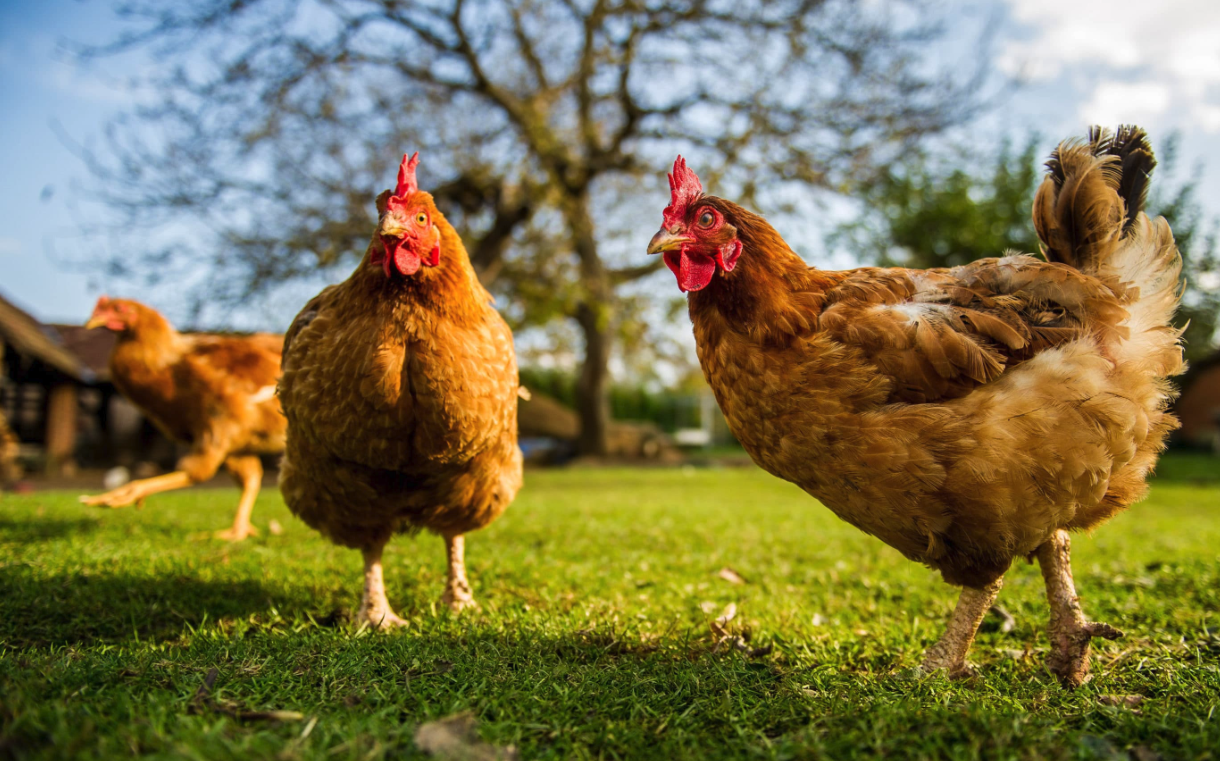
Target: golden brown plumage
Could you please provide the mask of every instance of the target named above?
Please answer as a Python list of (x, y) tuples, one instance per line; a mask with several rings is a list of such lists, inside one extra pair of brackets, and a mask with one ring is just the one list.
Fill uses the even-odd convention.
[(212, 479), (222, 463), (243, 489), (233, 526), (216, 536), (238, 542), (255, 531), (249, 517), (261, 485), (263, 470), (258, 455), (283, 452), (286, 422), (274, 393), (280, 368), (281, 337), (262, 333), (248, 336), (180, 335), (158, 312), (138, 302), (101, 297), (86, 327), (107, 327), (119, 335), (109, 361), (111, 379), (117, 388), (169, 437), (190, 446), (191, 452), (180, 460), (174, 473), (133, 482), (100, 496), (81, 498), (84, 503), (117, 508), (141, 501), (152, 494)]
[[(378, 199), (381, 222), (365, 257), (349, 279), (318, 294), (299, 314), (285, 337), (284, 372), (279, 391), (289, 421), (288, 444), (280, 486), (290, 509), (333, 541), (365, 552), (366, 588), (360, 616), (374, 627), (400, 623), (386, 600), (379, 562), (382, 548), (394, 532), (426, 529), (443, 535), (449, 548), (450, 574), (444, 600), (456, 609), (472, 603), (462, 561), (463, 534), (489, 524), (507, 508), (522, 483), (522, 460), (516, 437), (518, 378), (511, 333), (477, 279), (458, 235), (435, 207), (430, 195), (413, 188), (413, 164), (410, 185)], [(435, 265), (427, 265), (427, 252), (439, 244)], [(426, 216), (413, 238), (410, 226)]]
[[(735, 436), (763, 469), (801, 486), (843, 519), (941, 572), (947, 582), (966, 587), (946, 637), (929, 652), (927, 667), (960, 670), (975, 629), (1014, 557), (1038, 555), (1047, 576), (1052, 605), (1053, 667), (1068, 684), (1079, 684), (1087, 670), (1088, 638), (1117, 632), (1083, 620), (1071, 590), (1065, 531), (1094, 527), (1144, 495), (1146, 477), (1176, 420), (1165, 410), (1172, 394), (1166, 378), (1183, 370), (1178, 331), (1169, 322), (1177, 303), (1181, 263), (1167, 224), (1139, 213), (1145, 186), (1128, 175), (1147, 174), (1153, 164), (1143, 131), (1124, 129), (1116, 139), (1094, 130), (1088, 142), (1061, 145), (1036, 200), (1034, 218), (1051, 262), (1015, 254), (946, 270), (866, 269), (830, 273), (809, 268), (761, 217), (710, 195), (670, 207), (649, 252), (663, 251), (686, 291), (702, 368)], [(676, 184), (698, 185), (682, 164), (675, 166)]]

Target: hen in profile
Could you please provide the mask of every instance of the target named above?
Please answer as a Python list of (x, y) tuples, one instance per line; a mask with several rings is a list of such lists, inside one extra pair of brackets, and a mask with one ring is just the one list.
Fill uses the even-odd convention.
[(1170, 323), (1179, 298), (1181, 261), (1168, 225), (1141, 212), (1154, 159), (1144, 132), (1130, 126), (1113, 134), (1094, 127), (1086, 142), (1064, 142), (1053, 155), (1035, 201), (1034, 220), (1047, 260), (1010, 254), (951, 269), (923, 270), (867, 268), (837, 272), (811, 269), (764, 219), (728, 201), (704, 194), (698, 179), (679, 157), (670, 178), (672, 199), (648, 253), (661, 253), (686, 293), (702, 368), (735, 436), (762, 468), (803, 488), (848, 522), (940, 572), (946, 582), (964, 587), (945, 634), (925, 655), (924, 669), (964, 673), (968, 648), (1013, 559), (1032, 555), (1040, 562), (1050, 606), (1051, 669), (1067, 686), (1079, 685), (1088, 673), (1090, 637), (1121, 637), (1117, 629), (1084, 618), (1070, 573), (1069, 532), (1095, 528), (1144, 495), (1147, 477), (1177, 420), (1166, 409), (1174, 393), (1167, 379), (1184, 369), (1178, 331)]

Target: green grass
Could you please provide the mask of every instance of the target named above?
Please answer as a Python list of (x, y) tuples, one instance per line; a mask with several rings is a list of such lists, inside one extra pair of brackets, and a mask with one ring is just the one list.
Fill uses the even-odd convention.
[[(456, 618), (436, 608), (444, 571), (441, 541), (430, 536), (397, 539), (387, 554), (390, 597), (411, 627), (389, 635), (357, 631), (345, 621), (358, 602), (361, 563), (357, 553), (333, 547), (290, 515), (273, 489), (260, 496), (255, 523), (278, 519), (286, 531), (230, 546), (190, 535), (227, 525), (237, 498), (233, 490), (199, 490), (151, 498), (146, 509), (103, 512), (81, 506), (63, 492), (0, 499), (0, 757), (33, 758), (365, 759), (418, 757), (413, 731), (421, 722), (471, 710), (486, 742), (516, 746), (524, 758), (1142, 758), (1209, 758), (1220, 752), (1220, 539), (1220, 485), (1192, 477), (1157, 482), (1150, 499), (1074, 544), (1076, 577), (1087, 613), (1127, 630), (1127, 639), (1094, 647), (1094, 679), (1076, 692), (1064, 691), (1041, 667), (1045, 610), (1037, 568), (1020, 563), (1011, 570), (1001, 601), (1017, 619), (1014, 631), (984, 631), (972, 652), (980, 674), (964, 683), (911, 675), (923, 649), (936, 637), (957, 595), (928, 571), (838, 520), (795, 488), (755, 470), (589, 470), (530, 473), (520, 497), (503, 519), (468, 540), (468, 561), (480, 611)], [(729, 602), (738, 607), (731, 629), (768, 654), (714, 646), (708, 625)], [(261, 721), (242, 712), (275, 709), (301, 712), (300, 721)], [(1139, 710), (1104, 705), (1099, 696), (1144, 695)], [(717, 576), (726, 565), (746, 579), (737, 586)], [(213, 668), (216, 682), (204, 696), (199, 691)]]

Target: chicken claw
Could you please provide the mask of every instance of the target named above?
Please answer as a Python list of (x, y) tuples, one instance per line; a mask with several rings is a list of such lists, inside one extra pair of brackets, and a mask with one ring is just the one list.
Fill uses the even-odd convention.
[(81, 495), (78, 500), (83, 504), (113, 509), (119, 509), (142, 501), (144, 497), (139, 494), (139, 490), (132, 488), (139, 482), (134, 482), (100, 495)]
[(100, 495), (82, 495), (78, 500), (84, 504), (116, 509), (135, 504), (142, 509), (143, 501), (150, 495), (191, 485), (192, 481), (188, 475), (180, 470), (160, 476), (133, 481), (122, 486)]
[(1090, 640), (1094, 637), (1115, 640), (1125, 636), (1123, 632), (1106, 623), (1084, 622), (1080, 623), (1072, 621), (1066, 623), (1056, 630), (1053, 623), (1051, 634), (1052, 648), (1047, 660), (1047, 667), (1066, 687), (1073, 688), (1080, 686), (1088, 679), (1090, 667)]
[(385, 540), (364, 551), (365, 573), (365, 582), (361, 605), (357, 617), (358, 622), (383, 631), (407, 626), (408, 622), (395, 614), (390, 605), (386, 593), (381, 558)]
[(468, 584), (450, 585), (443, 594), (440, 601), (453, 612), (458, 613), (470, 609), (478, 609), (479, 605), (474, 599)]
[(1046, 586), (1048, 600), (1051, 610), (1049, 629), (1051, 652), (1047, 660), (1047, 668), (1068, 688), (1078, 687), (1088, 679), (1090, 667), (1090, 640), (1095, 637), (1113, 640), (1123, 637), (1123, 632), (1107, 624), (1086, 621), (1074, 585), (1070, 562), (1070, 538), (1066, 531), (1057, 529), (1036, 553)]
[(408, 622), (397, 615), (388, 607), (382, 608), (368, 607), (362, 605), (357, 619), (360, 624), (367, 624), (369, 628), (384, 631), (389, 631), (397, 628), (409, 626)]
[(927, 651), (920, 670), (926, 675), (942, 670), (951, 680), (973, 676), (975, 672), (966, 661), (966, 656), (981, 622), (993, 603), (1003, 585), (1002, 578), (981, 589), (964, 587), (943, 636)]
[(240, 542), (250, 536), (258, 536), (260, 532), (254, 525), (248, 525), (243, 528), (231, 527), (227, 529), (213, 532), (212, 538), (231, 542)]

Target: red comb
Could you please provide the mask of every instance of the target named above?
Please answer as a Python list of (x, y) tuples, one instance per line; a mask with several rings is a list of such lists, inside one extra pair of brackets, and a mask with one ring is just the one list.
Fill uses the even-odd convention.
[(667, 176), (671, 190), (671, 200), (670, 205), (665, 211), (664, 218), (665, 226), (669, 227), (681, 221), (685, 216), (687, 206), (703, 194), (703, 190), (700, 180), (694, 172), (688, 168), (684, 159), (679, 155), (675, 161), (672, 172)]
[(418, 187), (415, 170), (419, 162), (418, 151), (409, 157), (405, 153), (399, 169), (398, 175), (397, 186), (394, 195), (398, 197), (403, 198), (417, 191)]

